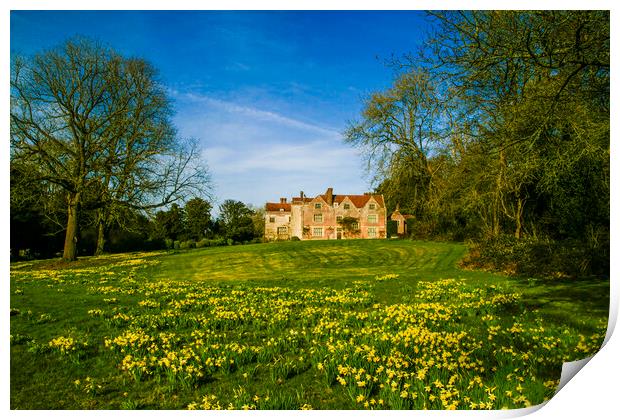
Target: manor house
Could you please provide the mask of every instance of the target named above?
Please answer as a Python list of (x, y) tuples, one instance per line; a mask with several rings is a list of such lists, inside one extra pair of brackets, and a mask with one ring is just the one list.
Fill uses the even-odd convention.
[(301, 191), (299, 197), (293, 197), (289, 203), (286, 198), (281, 198), (279, 203), (266, 203), (265, 210), (265, 240), (284, 240), (296, 237), (302, 240), (340, 239), (365, 238), (386, 238), (386, 209), (383, 196), (379, 194), (366, 193), (362, 195), (333, 195), (333, 188), (328, 188), (326, 192), (313, 198), (307, 197)]

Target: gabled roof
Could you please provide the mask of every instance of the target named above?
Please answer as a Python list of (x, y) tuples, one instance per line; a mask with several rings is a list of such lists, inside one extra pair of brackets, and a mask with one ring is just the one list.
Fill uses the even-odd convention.
[(406, 214), (402, 214), (397, 208), (390, 216), (390, 218), (395, 217), (399, 217), (399, 216), (405, 219), (414, 218), (414, 216), (412, 215)]
[[(363, 208), (372, 197), (380, 207), (384, 208), (385, 204), (382, 195), (378, 194), (348, 195), (340, 194), (338, 195), (332, 195), (332, 201), (339, 204), (343, 202), (347, 197), (356, 208)], [(327, 194), (322, 194), (315, 197), (292, 197), (291, 203), (297, 203), (303, 202), (304, 204), (309, 203), (318, 199), (328, 203), (328, 198)], [(291, 204), (289, 203), (266, 203), (266, 211), (278, 211), (282, 210), (289, 212), (291, 211)]]
[[(347, 196), (356, 208), (360, 208), (364, 207), (371, 198), (372, 198), (377, 202), (380, 207), (385, 207), (382, 195), (373, 195), (367, 194), (369, 195), (363, 194), (365, 195), (334, 195), (333, 198), (334, 202), (341, 204)], [(325, 194), (320, 196), (325, 200), (326, 200)]]
[(288, 212), (292, 211), (291, 210), (291, 204), (289, 203), (266, 203), (266, 211), (273, 211), (278, 212), (282, 210)]

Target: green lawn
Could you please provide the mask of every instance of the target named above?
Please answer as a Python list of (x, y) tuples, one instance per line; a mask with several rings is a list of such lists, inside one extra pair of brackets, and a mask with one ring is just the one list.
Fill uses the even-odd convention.
[(69, 266), (51, 260), (11, 265), (11, 409), (69, 408), (82, 409), (150, 408), (255, 408), (262, 409), (336, 408), (516, 408), (542, 402), (553, 394), (563, 361), (586, 357), (598, 349), (606, 332), (609, 282), (595, 279), (566, 280), (522, 279), (457, 268), (466, 250), (463, 244), (413, 241), (359, 240), (355, 241), (288, 242), (199, 249), (176, 253), (129, 254), (83, 259)]

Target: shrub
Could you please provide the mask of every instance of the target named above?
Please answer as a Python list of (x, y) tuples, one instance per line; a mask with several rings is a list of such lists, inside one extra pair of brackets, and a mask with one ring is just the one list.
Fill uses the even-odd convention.
[(174, 249), (176, 250), (180, 249), (181, 245), (181, 241), (175, 240), (173, 244)]
[(608, 253), (608, 248), (605, 244), (595, 249), (588, 244), (575, 240), (568, 240), (558, 241), (547, 238), (542, 239), (530, 237), (518, 239), (511, 235), (498, 235), (498, 236), (475, 243), (470, 244), (470, 253), (463, 263), (467, 265), (479, 266), (511, 273), (533, 276), (549, 276), (566, 275), (570, 276), (594, 274), (608, 276), (609, 274)]
[(300, 238), (296, 236), (292, 236), (291, 239), (291, 241), (300, 241)]
[(393, 236), (396, 236), (398, 232), (398, 222), (394, 220), (388, 220), (387, 223), (387, 237), (389, 238)]
[(180, 243), (180, 249), (189, 249), (196, 248), (196, 242), (192, 239)]
[(409, 236), (413, 236), (413, 235), (415, 231), (415, 219), (413, 218), (409, 218), (405, 220), (406, 226), (406, 231)]
[(208, 239), (204, 238), (196, 242), (195, 247), (198, 248), (206, 247), (210, 246), (210, 242)]
[(228, 244), (228, 241), (223, 238), (217, 238), (212, 241), (212, 246), (223, 246)]
[(172, 249), (174, 246), (174, 241), (172, 239), (166, 238), (165, 241), (165, 245), (166, 249)]

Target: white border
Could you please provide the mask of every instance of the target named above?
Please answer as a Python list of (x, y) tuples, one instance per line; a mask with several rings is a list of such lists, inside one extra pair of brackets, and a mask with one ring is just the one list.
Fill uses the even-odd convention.
[[(2, 3), (3, 13), (0, 22), (0, 32), (3, 36), (1, 77), (2, 109), (0, 124), (4, 138), (8, 139), (8, 99), (10, 19), (10, 10), (96, 10), (175, 9), (250, 10), (257, 9), (280, 10), (329, 10), (352, 9), (370, 10), (453, 9), (612, 9), (612, 52), (615, 52), (617, 12), (613, 1), (534, 1), (530, 0), (497, 2), (488, 0), (472, 1), (409, 1), (397, 0), (338, 2), (322, 0), (274, 1), (249, 2), (244, 0), (235, 0), (224, 2), (205, 2), (181, 0), (172, 1), (154, 0), (147, 2), (110, 0), (105, 2), (95, 1), (88, 2), (71, 0), (43, 2), (39, 0), (9, 0)], [(605, 346), (592, 358), (584, 369), (541, 409), (531, 414), (531, 418), (547, 419), (581, 417), (610, 418), (617, 410), (620, 345), (616, 336), (611, 335), (618, 313), (617, 260), (618, 253), (614, 243), (619, 234), (616, 219), (611, 219), (612, 251), (611, 278), (610, 327)], [(4, 292), (0, 294), (3, 310), (0, 351), (3, 376), (0, 387), (3, 396), (1, 404), (2, 412), (16, 418), (27, 418), (44, 416), (52, 418), (103, 418), (111, 415), (126, 419), (154, 415), (159, 417), (178, 416), (239, 417), (250, 416), (254, 418), (269, 419), (275, 415), (298, 418), (304, 417), (331, 416), (358, 418), (382, 416), (391, 418), (434, 417), (466, 417), (487, 418), (510, 417), (527, 414), (521, 410), (502, 412), (489, 412), (465, 411), (453, 413), (443, 412), (397, 412), (333, 411), (309, 412), (195, 413), (161, 411), (148, 413), (97, 411), (9, 411), (10, 362), (8, 347), (9, 326), (8, 265), (9, 236), (6, 227), (1, 238), (3, 246), (0, 262), (4, 273)], [(7, 227), (9, 194), (8, 181), (8, 140), (5, 140), (5, 149), (0, 155), (0, 159), (4, 172), (0, 190), (4, 220)], [(611, 169), (612, 173), (611, 209), (617, 209), (618, 189), (614, 179), (617, 172), (614, 143), (618, 137), (612, 135)], [(612, 82), (612, 116), (617, 97), (617, 90)], [(617, 125), (612, 117), (612, 133), (617, 133)], [(618, 68), (617, 56), (612, 56), (613, 67)]]

